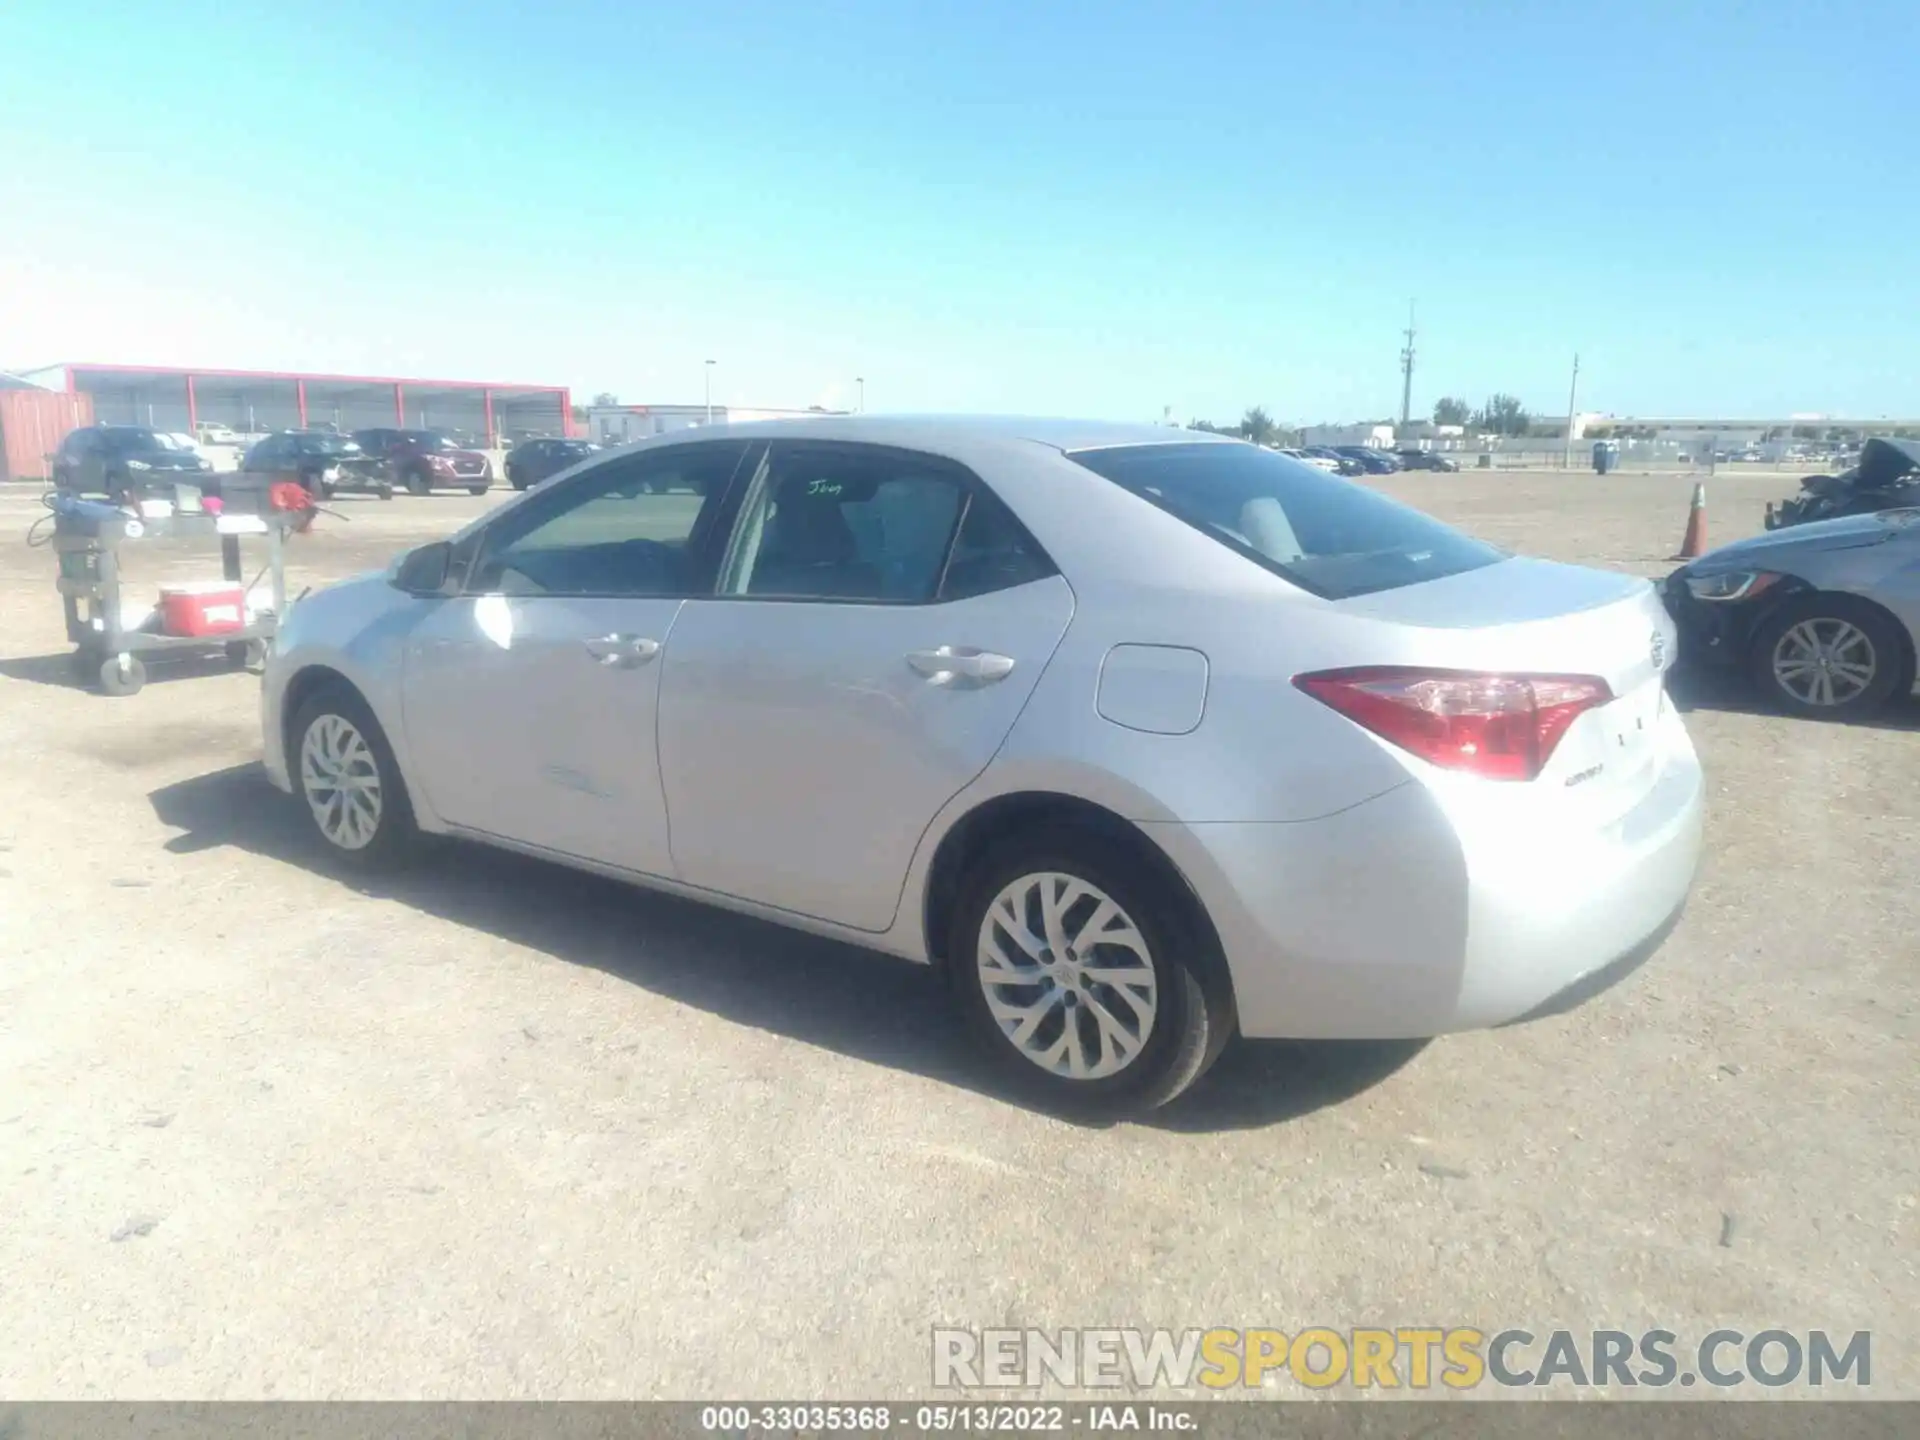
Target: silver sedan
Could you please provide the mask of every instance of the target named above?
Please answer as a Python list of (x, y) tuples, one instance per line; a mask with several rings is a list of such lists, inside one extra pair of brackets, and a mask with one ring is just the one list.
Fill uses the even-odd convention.
[(1165, 1103), (1201, 1075), (1230, 1037), (1423, 1037), (1551, 1013), (1604, 986), (1655, 950), (1689, 893), (1702, 835), (1702, 772), (1663, 685), (1674, 626), (1646, 580), (1507, 555), (1366, 489), (1257, 446), (1182, 431), (1084, 423), (858, 417), (699, 429), (598, 456), (379, 573), (321, 591), (291, 609), (264, 676), (265, 765), (339, 857), (391, 865), (427, 831), (509, 847), (943, 967), (990, 1053), (1049, 1102), (1115, 1111)]

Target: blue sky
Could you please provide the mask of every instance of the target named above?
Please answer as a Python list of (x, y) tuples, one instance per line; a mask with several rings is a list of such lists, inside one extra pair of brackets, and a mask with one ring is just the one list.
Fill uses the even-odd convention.
[(331, 0), (326, 6), (4, 0), (0, 19), (0, 366), (78, 360), (366, 372), (567, 384), (636, 401), (697, 401), (704, 358), (714, 357), (716, 402), (846, 404), (865, 375), (869, 408), (1232, 418), (1254, 402), (1293, 420), (1377, 418), (1398, 410), (1398, 332), (1416, 295), (1422, 332), (1414, 403), (1507, 390), (1548, 413), (1564, 409), (1571, 354), (1582, 354), (1581, 407), (1630, 414), (1920, 413), (1920, 124), (1914, 104), (1920, 5), (1888, 3), (1629, 3), (1053, 4), (1039, 3), (641, 4), (562, 0), (540, 12), (491, 0)]

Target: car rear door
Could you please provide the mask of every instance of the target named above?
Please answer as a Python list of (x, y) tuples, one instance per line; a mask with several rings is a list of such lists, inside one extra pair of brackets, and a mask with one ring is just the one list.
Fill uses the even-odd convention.
[(404, 652), (403, 711), (407, 744), (428, 801), (442, 818), (467, 830), (644, 874), (672, 874), (655, 746), (655, 712), (663, 652), (685, 596), (710, 590), (715, 538), (725, 534), (724, 506), (747, 441), (713, 441), (615, 458), (515, 507), (481, 533), (459, 596), (443, 601), (413, 629)]
[(985, 768), (1004, 740), (1072, 618), (1073, 594), (1045, 556), (979, 479), (949, 461), (875, 446), (777, 441), (745, 492), (713, 597), (688, 600), (674, 624), (661, 681), (659, 748), (674, 865), (681, 879), (714, 891), (875, 933), (892, 924), (915, 845), (940, 808)]

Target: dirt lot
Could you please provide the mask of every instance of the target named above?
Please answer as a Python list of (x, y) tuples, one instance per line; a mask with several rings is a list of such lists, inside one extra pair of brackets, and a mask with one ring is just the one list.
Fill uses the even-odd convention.
[[(364, 888), (319, 864), (297, 814), (257, 776), (256, 679), (204, 670), (114, 701), (71, 687), (49, 552), (22, 548), (32, 492), (0, 493), (0, 986), (0, 1393), (12, 1397), (873, 1397), (928, 1389), (930, 1325), (1473, 1326), (1873, 1330), (1873, 1392), (1920, 1397), (1920, 1112), (1915, 1092), (1920, 895), (1920, 722), (1912, 705), (1876, 728), (1821, 727), (1698, 701), (1689, 721), (1711, 775), (1710, 849), (1692, 910), (1661, 956), (1626, 984), (1565, 1018), (1426, 1046), (1240, 1045), (1198, 1090), (1151, 1123), (1091, 1130), (1033, 1114), (987, 1092), (925, 972), (519, 859), (455, 849), (420, 873)], [(1686, 480), (1470, 474), (1396, 477), (1390, 488), (1496, 542), (1556, 557), (1662, 573), (1685, 520)], [(482, 500), (342, 500), (347, 515), (297, 543), (298, 583), (364, 570), (477, 512)], [(1762, 501), (1791, 487), (1766, 474), (1714, 482), (1713, 538), (1757, 530)]]

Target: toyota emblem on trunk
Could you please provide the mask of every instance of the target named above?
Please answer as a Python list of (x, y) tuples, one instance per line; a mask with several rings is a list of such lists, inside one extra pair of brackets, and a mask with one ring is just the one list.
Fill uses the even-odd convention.
[(1667, 656), (1667, 648), (1663, 633), (1657, 630), (1651, 634), (1650, 645), (1650, 656), (1652, 665), (1657, 673), (1665, 669)]

